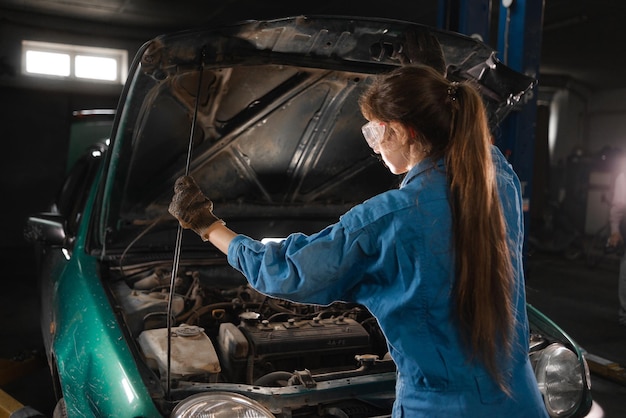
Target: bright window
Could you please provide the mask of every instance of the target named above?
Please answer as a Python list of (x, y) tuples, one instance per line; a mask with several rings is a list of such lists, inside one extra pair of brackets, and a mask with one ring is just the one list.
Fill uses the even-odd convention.
[(75, 73), (77, 78), (90, 78), (102, 80), (115, 81), (117, 77), (117, 61), (112, 58), (81, 55), (75, 55)]
[(41, 74), (45, 74), (57, 76), (64, 76), (66, 77), (70, 75), (70, 56), (66, 54), (30, 50), (26, 52), (26, 70), (28, 73)]
[(46, 76), (58, 78), (72, 79), (95, 80), (114, 83), (124, 83), (127, 75), (127, 51), (114, 49), (32, 41), (22, 41), (23, 49), (23, 73), (32, 76)]

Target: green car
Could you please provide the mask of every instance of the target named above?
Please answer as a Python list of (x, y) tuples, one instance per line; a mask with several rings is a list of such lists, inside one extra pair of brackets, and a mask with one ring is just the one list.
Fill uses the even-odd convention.
[[(270, 298), (251, 289), (242, 275), (230, 267), (221, 253), (189, 231), (182, 231), (167, 211), (176, 178), (188, 171), (216, 203), (216, 213), (237, 231), (259, 239), (279, 239), (294, 231), (312, 233), (333, 222), (353, 205), (399, 184), (400, 178), (389, 173), (372, 154), (359, 132), (363, 121), (356, 100), (374, 75), (409, 61), (446, 66), (449, 79), (475, 81), (483, 94), (493, 127), (525, 99), (535, 81), (504, 66), (488, 46), (470, 37), (405, 22), (370, 18), (298, 17), (266, 21), (247, 21), (229, 26), (164, 35), (148, 42), (138, 51), (116, 113), (109, 141), (93, 144), (75, 164), (50, 212), (30, 217), (26, 234), (38, 251), (41, 277), (42, 331), (58, 403), (54, 417), (381, 417), (390, 416), (395, 384), (395, 368), (376, 320), (363, 306), (340, 302), (327, 306), (306, 305)], [(588, 368), (580, 348), (550, 320), (529, 305), (531, 327), (530, 354), (547, 409), (552, 417), (583, 417), (592, 406)]]

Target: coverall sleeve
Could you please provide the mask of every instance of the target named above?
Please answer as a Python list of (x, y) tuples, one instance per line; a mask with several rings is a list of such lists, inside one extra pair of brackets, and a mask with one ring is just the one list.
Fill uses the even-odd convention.
[(368, 264), (367, 259), (373, 252), (366, 234), (348, 234), (340, 222), (310, 236), (299, 233), (292, 234), (279, 243), (274, 242), (265, 244), (242, 235), (235, 237), (229, 245), (228, 260), (232, 266), (243, 273), (253, 288), (264, 294), (297, 302), (326, 305), (338, 300), (352, 301), (352, 291), (363, 275)]

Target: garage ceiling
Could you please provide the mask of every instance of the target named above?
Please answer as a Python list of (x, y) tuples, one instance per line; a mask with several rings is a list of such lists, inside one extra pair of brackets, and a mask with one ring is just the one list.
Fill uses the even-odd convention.
[(290, 15), (309, 14), (360, 15), (368, 16), (379, 15), (383, 17), (404, 17), (411, 16), (411, 20), (429, 19), (433, 24), (436, 14), (437, 0), (424, 0), (418, 5), (401, 0), (393, 0), (385, 7), (381, 7), (381, 3), (364, 0), (314, 0), (306, 2), (293, 0), (170, 0), (0, 0), (0, 7), (45, 15), (67, 17), (141, 28), (157, 28), (159, 32), (211, 23), (233, 22), (238, 20), (282, 17)]
[[(127, 31), (134, 30), (141, 36), (145, 34), (155, 35), (159, 33), (206, 24), (214, 24), (245, 19), (259, 19), (302, 14), (321, 14), (378, 16), (411, 20), (431, 25), (436, 24), (437, 0), (410, 2), (403, 0), (392, 0), (372, 2), (349, 0), (316, 0), (307, 2), (279, 0), (268, 1), (252, 0), (106, 0), (0, 0), (0, 13), (14, 12), (25, 13), (42, 23), (56, 16), (114, 25)], [(626, 87), (626, 81), (621, 70), (626, 67), (626, 56), (621, 47), (626, 41), (626, 2), (611, 0), (545, 0), (540, 73), (540, 84), (549, 85), (577, 84), (594, 89), (609, 89)]]

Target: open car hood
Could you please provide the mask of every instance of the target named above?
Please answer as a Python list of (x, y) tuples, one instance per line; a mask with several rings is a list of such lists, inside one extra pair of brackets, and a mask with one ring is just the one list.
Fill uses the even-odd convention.
[(266, 21), (250, 21), (219, 28), (189, 31), (155, 38), (141, 48), (133, 64), (118, 114), (101, 191), (99, 238), (106, 232), (109, 248), (123, 247), (145, 226), (160, 218), (172, 229), (176, 222), (166, 213), (176, 178), (184, 174), (192, 136), (189, 172), (215, 204), (215, 213), (231, 224), (247, 220), (256, 227), (238, 231), (257, 237), (265, 236), (264, 221), (274, 235), (296, 230), (311, 232), (366, 199), (400, 183), (375, 157), (362, 137), (360, 127), (366, 122), (359, 112), (357, 100), (374, 75), (411, 61), (438, 66), (444, 61), (448, 79), (476, 81), (485, 100), (492, 127), (505, 117), (532, 87), (534, 80), (503, 65), (489, 46), (469, 37), (406, 22), (368, 18), (297, 17)]

